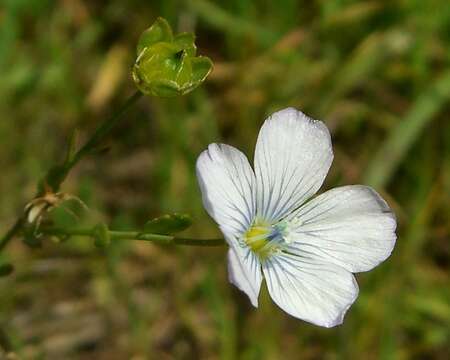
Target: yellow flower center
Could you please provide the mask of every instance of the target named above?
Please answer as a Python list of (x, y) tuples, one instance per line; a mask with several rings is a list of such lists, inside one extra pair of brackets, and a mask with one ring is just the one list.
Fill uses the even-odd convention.
[(280, 233), (277, 228), (272, 226), (268, 223), (263, 221), (256, 221), (248, 230), (244, 235), (243, 238), (245, 242), (256, 255), (262, 260), (266, 259), (276, 249), (275, 245), (279, 243), (275, 240), (280, 237)]

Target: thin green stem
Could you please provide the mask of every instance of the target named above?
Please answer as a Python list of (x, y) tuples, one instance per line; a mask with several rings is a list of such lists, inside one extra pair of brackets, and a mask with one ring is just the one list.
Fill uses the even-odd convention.
[(142, 95), (141, 91), (137, 91), (130, 97), (127, 100), (117, 112), (110, 118), (102, 123), (92, 135), (90, 139), (79, 149), (71, 161), (67, 164), (68, 170), (69, 170), (75, 166), (83, 157), (91, 153), (95, 149), (98, 144), (105, 136), (109, 134), (113, 127), (120, 121), (122, 117), (126, 112)]
[[(138, 91), (126, 100), (126, 101), (111, 117), (102, 122), (89, 139), (73, 156), (70, 161), (69, 161), (58, 168), (57, 177), (55, 174), (55, 167), (53, 167), (49, 170), (44, 178), (43, 184), (49, 185), (53, 192), (57, 192), (61, 185), (75, 165), (84, 157), (92, 153), (98, 145), (110, 132), (113, 128), (121, 119), (126, 112), (143, 94)], [(0, 252), (8, 244), (21, 229), (25, 220), (25, 216), (23, 213), (16, 221), (6, 233), (0, 239)], [(41, 195), (42, 191), (41, 187), (38, 185), (37, 197)]]
[(0, 240), (0, 253), (3, 249), (19, 231), (22, 227), (24, 221), (24, 217), (22, 216), (23, 217), (19, 217), (16, 221), (6, 233)]
[[(144, 233), (137, 231), (116, 231), (108, 230), (108, 233), (111, 240), (136, 240), (153, 242), (166, 245), (172, 244), (176, 245), (199, 246), (220, 246), (225, 245), (224, 239), (202, 239), (182, 238), (170, 235), (153, 234), (149, 233)], [(46, 228), (44, 227), (39, 230), (42, 234), (65, 237), (68, 236), (78, 236), (95, 237), (95, 230), (92, 228), (76, 228), (70, 229), (51, 227)]]

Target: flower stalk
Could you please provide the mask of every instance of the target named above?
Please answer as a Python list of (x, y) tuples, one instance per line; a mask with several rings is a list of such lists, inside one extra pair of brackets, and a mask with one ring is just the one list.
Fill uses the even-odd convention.
[[(225, 245), (225, 241), (222, 239), (198, 239), (177, 237), (172, 235), (166, 235), (147, 233), (136, 231), (122, 231), (106, 230), (108, 236), (111, 241), (118, 240), (138, 240), (152, 242), (165, 245), (177, 245), (200, 246), (220, 246)], [(72, 229), (53, 227), (42, 227), (40, 230), (41, 234), (46, 235), (55, 236), (63, 238), (73, 236), (82, 236), (96, 238), (97, 234), (96, 227), (90, 228), (72, 228)]]

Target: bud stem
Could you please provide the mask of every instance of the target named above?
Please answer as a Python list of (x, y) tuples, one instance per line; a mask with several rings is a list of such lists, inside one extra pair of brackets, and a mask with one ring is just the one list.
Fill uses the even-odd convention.
[(108, 119), (101, 124), (92, 135), (90, 139), (80, 148), (74, 156), (72, 160), (67, 164), (67, 172), (77, 164), (82, 158), (90, 153), (101, 141), (105, 137), (109, 134), (112, 129), (120, 120), (125, 113), (142, 95), (141, 91), (136, 91), (132, 96), (128, 98), (121, 108)]

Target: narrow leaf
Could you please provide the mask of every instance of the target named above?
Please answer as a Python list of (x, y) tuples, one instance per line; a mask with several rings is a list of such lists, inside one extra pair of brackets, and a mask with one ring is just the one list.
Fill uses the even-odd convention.
[(65, 164), (67, 164), (71, 162), (73, 160), (77, 150), (78, 131), (76, 128), (72, 133), (69, 139), (69, 142), (66, 155)]
[(98, 223), (94, 228), (93, 232), (94, 242), (95, 246), (101, 248), (105, 247), (109, 245), (111, 240), (108, 228), (105, 223)]

